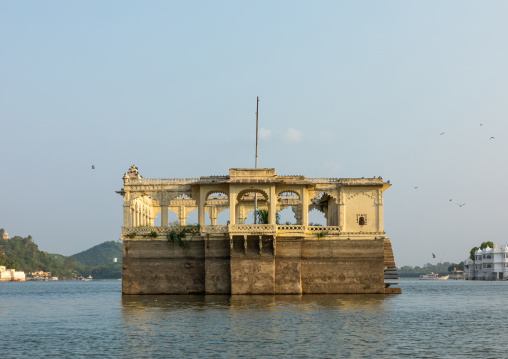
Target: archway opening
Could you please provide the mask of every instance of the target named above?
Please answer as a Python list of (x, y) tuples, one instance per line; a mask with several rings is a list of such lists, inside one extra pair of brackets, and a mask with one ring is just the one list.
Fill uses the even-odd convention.
[(279, 223), (279, 224), (284, 225), (293, 225), (297, 224), (297, 220), (293, 211), (293, 206), (288, 206), (290, 207), (285, 208), (278, 212), (279, 216), (280, 216)]
[(240, 192), (237, 197), (236, 212), (237, 223), (244, 224), (254, 224), (254, 216), (256, 215), (255, 208), (257, 208), (258, 212), (265, 220), (258, 220), (257, 223), (263, 223), (267, 220), (269, 211), (268, 199), (268, 195), (264, 192), (260, 190), (254, 189), (248, 189)]
[(158, 212), (156, 215), (155, 219), (154, 220), (154, 226), (161, 226), (161, 212)]
[(327, 222), (324, 213), (320, 211), (317, 209), (311, 209), (309, 212), (309, 226), (325, 226)]

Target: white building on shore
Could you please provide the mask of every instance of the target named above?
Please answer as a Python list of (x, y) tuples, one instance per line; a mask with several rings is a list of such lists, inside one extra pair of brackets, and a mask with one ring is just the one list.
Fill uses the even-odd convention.
[(508, 280), (508, 244), (502, 245), (494, 245), (494, 248), (487, 247), (484, 249), (478, 249), (474, 255), (475, 259), (474, 261), (469, 258), (464, 261), (464, 270), (466, 278), (464, 279), (474, 280)]
[(8, 269), (4, 266), (0, 266), (0, 282), (11, 281), (25, 281), (25, 273), (22, 271), (17, 271), (14, 269)]

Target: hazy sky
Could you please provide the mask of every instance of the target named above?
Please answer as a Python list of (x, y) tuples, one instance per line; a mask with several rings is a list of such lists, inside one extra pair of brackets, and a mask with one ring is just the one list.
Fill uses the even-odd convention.
[(392, 242), (397, 266), (464, 260), (472, 247), (488, 239), (499, 245), (508, 242), (503, 230), (506, 223), (508, 192), (506, 185), (508, 144), (508, 1), (459, 1), (205, 1), (85, 1), (2, 1), (0, 8), (0, 131), (1, 135), (0, 224), (10, 235), (32, 236), (41, 250), (69, 255), (120, 236), (122, 221), (122, 197), (114, 192), (123, 187), (122, 176), (133, 163), (145, 178), (179, 178), (228, 174), (229, 168), (254, 166), (256, 96), (260, 97), (260, 124), (259, 167), (271, 167), (282, 175), (301, 174), (310, 177), (383, 177), (394, 185), (384, 193), (385, 229)]

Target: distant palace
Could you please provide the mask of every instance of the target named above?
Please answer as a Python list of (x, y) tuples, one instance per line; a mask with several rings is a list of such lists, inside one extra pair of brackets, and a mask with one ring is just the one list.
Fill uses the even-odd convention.
[(494, 248), (487, 247), (483, 249), (478, 249), (474, 254), (474, 261), (469, 258), (464, 261), (464, 271), (467, 279), (472, 280), (508, 280), (508, 245), (504, 244), (505, 245), (494, 245)]
[[(228, 176), (213, 176), (190, 179), (144, 179), (134, 165), (123, 177), (124, 187), (116, 193), (123, 195), (123, 267), (122, 288), (123, 294), (303, 294), (326, 293), (400, 293), (400, 288), (391, 287), (390, 279), (397, 278), (391, 243), (383, 229), (383, 192), (391, 186), (381, 178), (307, 178), (301, 175), (279, 176), (274, 169), (230, 169)], [(290, 207), (295, 215), (295, 224), (283, 225), (277, 223), (277, 212)], [(268, 214), (267, 223), (245, 224), (248, 215), (256, 208)], [(309, 225), (309, 213), (312, 209), (322, 212), (327, 221), (325, 226)], [(216, 225), (219, 214), (229, 209), (229, 225)], [(199, 226), (185, 226), (190, 213), (197, 210)], [(180, 226), (169, 226), (168, 211), (176, 213)], [(160, 214), (160, 226), (154, 226), (155, 219)]]

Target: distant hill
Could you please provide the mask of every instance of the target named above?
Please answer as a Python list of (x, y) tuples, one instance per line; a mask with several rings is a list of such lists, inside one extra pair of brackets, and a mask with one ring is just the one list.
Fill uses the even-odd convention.
[(108, 265), (112, 263), (115, 257), (119, 263), (121, 263), (123, 254), (122, 243), (117, 242), (113, 241), (108, 241), (101, 244), (95, 246), (89, 249), (71, 256), (76, 259), (76, 261), (87, 266), (94, 266)]
[(17, 236), (9, 239), (0, 239), (0, 245), (3, 249), (0, 255), (0, 265), (4, 265), (8, 267), (28, 273), (41, 270), (47, 272), (51, 272), (53, 276), (68, 278), (75, 276), (75, 269), (72, 263), (54, 255), (39, 250), (37, 244), (34, 243), (31, 236), (25, 238)]

